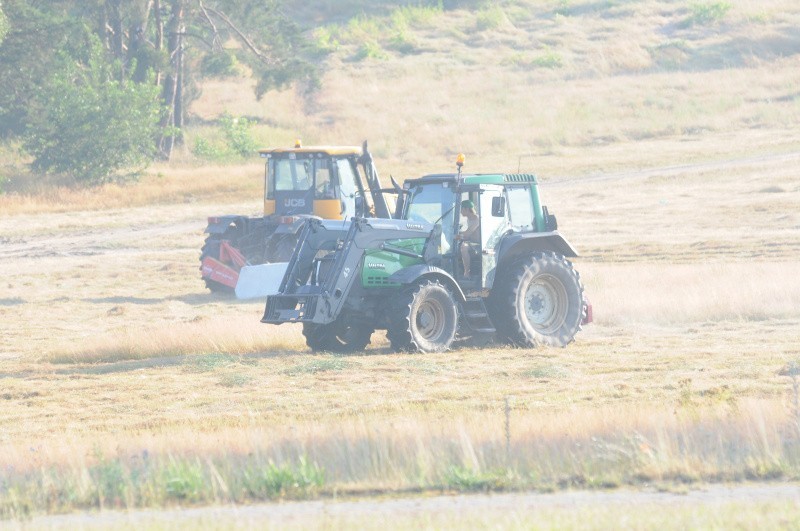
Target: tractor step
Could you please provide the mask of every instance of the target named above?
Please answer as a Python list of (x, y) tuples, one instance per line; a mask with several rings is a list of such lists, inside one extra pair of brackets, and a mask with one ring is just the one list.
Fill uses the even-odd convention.
[(490, 334), (495, 332), (496, 330), (489, 317), (488, 312), (485, 306), (484, 299), (480, 298), (469, 298), (462, 304), (462, 315), (469, 328), (474, 332), (484, 334)]

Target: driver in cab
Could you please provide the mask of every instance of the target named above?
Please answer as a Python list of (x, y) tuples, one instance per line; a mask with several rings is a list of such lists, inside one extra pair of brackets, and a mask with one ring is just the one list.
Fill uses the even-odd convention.
[(464, 277), (471, 277), (470, 264), (470, 253), (477, 250), (477, 245), (480, 241), (480, 219), (476, 212), (474, 202), (470, 200), (463, 200), (460, 205), (460, 213), (462, 218), (466, 219), (466, 228), (456, 235), (456, 240), (462, 242), (461, 249), (461, 254), (464, 271)]

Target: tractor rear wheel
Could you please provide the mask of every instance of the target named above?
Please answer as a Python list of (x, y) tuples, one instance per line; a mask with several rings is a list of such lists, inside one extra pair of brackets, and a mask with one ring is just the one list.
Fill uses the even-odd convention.
[(458, 325), (458, 307), (451, 292), (446, 287), (434, 280), (428, 280), (414, 285), (402, 291), (395, 306), (391, 309), (387, 336), (393, 349), (401, 351), (440, 352), (449, 349), (455, 337)]
[(527, 347), (544, 346), (564, 347), (573, 341), (576, 334), (581, 328), (585, 312), (583, 289), (579, 275), (567, 259), (553, 253), (537, 253), (513, 264), (492, 291), (489, 301), (490, 316), (497, 330), (498, 339), (519, 346)]
[(370, 342), (371, 335), (375, 331), (372, 326), (355, 322), (350, 319), (340, 317), (334, 322), (326, 324), (303, 323), (303, 331), (308, 347), (315, 351), (327, 351), (341, 353), (363, 351)]

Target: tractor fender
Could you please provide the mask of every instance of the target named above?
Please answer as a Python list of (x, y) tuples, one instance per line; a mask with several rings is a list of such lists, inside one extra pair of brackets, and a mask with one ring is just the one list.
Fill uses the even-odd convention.
[(246, 222), (248, 218), (243, 216), (235, 215), (226, 215), (222, 216), (214, 216), (208, 218), (208, 224), (204, 232), (210, 234), (223, 234), (231, 225), (235, 225), (239, 226)]
[(274, 233), (281, 235), (298, 234), (305, 224), (310, 219), (323, 219), (316, 216), (304, 215), (306, 216), (293, 216), (291, 223), (280, 222), (277, 224)]
[(389, 282), (407, 285), (417, 282), (422, 279), (430, 279), (437, 280), (448, 288), (459, 301), (463, 303), (466, 299), (464, 292), (452, 276), (443, 269), (425, 264), (417, 264), (399, 270), (388, 277)]
[(557, 231), (537, 233), (514, 233), (504, 237), (496, 251), (497, 264), (509, 263), (520, 257), (536, 252), (553, 252), (561, 255), (565, 257), (577, 257), (578, 253), (564, 237)]

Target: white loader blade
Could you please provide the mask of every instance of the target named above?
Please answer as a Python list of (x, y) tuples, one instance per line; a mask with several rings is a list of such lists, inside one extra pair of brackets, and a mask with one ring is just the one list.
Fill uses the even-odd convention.
[(250, 266), (246, 266), (241, 269), (235, 289), (235, 294), (238, 299), (244, 299), (263, 298), (269, 295), (277, 294), (287, 268), (289, 262), (279, 262)]

